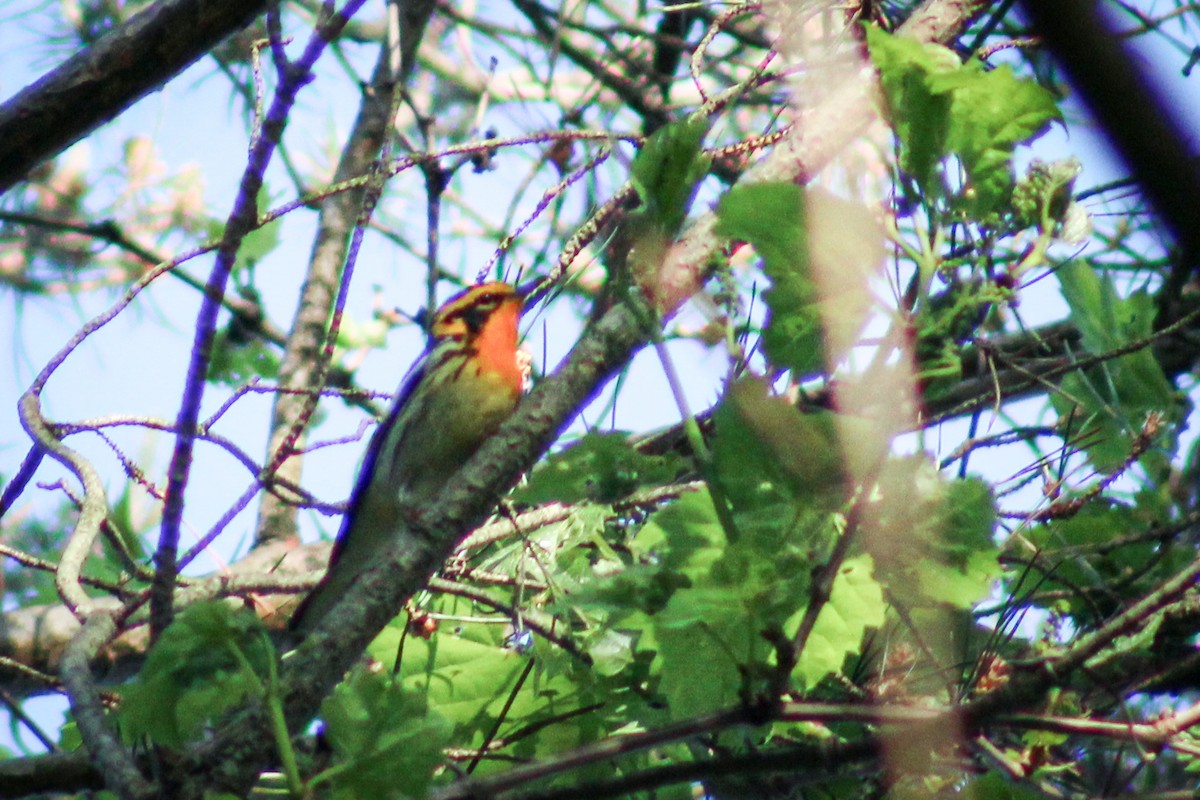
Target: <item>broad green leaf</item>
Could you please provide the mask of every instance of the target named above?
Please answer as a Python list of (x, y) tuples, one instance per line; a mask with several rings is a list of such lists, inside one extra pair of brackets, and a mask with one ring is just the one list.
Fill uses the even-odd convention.
[(1109, 369), (1103, 366), (1085, 375), (1076, 373), (1065, 376), (1060, 383), (1062, 394), (1052, 395), (1051, 402), (1063, 418), (1069, 417), (1072, 435), (1086, 453), (1092, 465), (1100, 472), (1111, 473), (1121, 468), (1131, 455), (1132, 433), (1125, 421), (1118, 405), (1106, 399), (1113, 382)]
[[(1039, 551), (1039, 561), (1047, 570), (1044, 580), (1048, 587), (1067, 589), (1067, 599), (1077, 611), (1089, 611), (1087, 598), (1079, 593), (1081, 587), (1104, 587), (1145, 571), (1158, 557), (1159, 548), (1155, 542), (1132, 542), (1119, 548), (1097, 552), (1102, 546), (1131, 533), (1151, 527), (1158, 520), (1135, 507), (1098, 498), (1086, 504), (1071, 517), (1050, 520), (1027, 531), (1025, 536)], [(1079, 553), (1089, 553), (1085, 558)]]
[(603, 579), (589, 582), (572, 591), (569, 601), (571, 607), (604, 614), (613, 624), (622, 621), (627, 615), (639, 613), (654, 613), (662, 609), (675, 591), (691, 584), (684, 575), (659, 563), (637, 563), (626, 566)]
[[(574, 506), (561, 521), (538, 527), (526, 536), (523, 531), (510, 530), (505, 538), (489, 547), (487, 559), (489, 570), (515, 574), (531, 568), (553, 572), (567, 589), (573, 591), (593, 577), (596, 562), (619, 558), (610, 539), (620, 538), (620, 532), (614, 524), (612, 507), (585, 503)], [(541, 553), (532, 559), (529, 549), (530, 544)], [(511, 600), (508, 596), (497, 599)]]
[(335, 798), (424, 798), (435, 768), (443, 762), (442, 749), (449, 740), (451, 726), (441, 716), (427, 708), (420, 694), (404, 689), (400, 682), (387, 675), (364, 669), (356, 669), (322, 705), (321, 713), (326, 725), (325, 734), (337, 757), (331, 779)]
[[(276, 249), (279, 244), (282, 225), (282, 217), (264, 225), (253, 229), (243, 237), (236, 255), (235, 272), (252, 267)], [(260, 187), (256, 197), (257, 211), (260, 216), (269, 209), (271, 202), (271, 193), (265, 180)], [(223, 235), (223, 227), (217, 234)]]
[(237, 256), (237, 269), (255, 264), (263, 259), (277, 248), (280, 242), (280, 235), (283, 219), (279, 218), (249, 232), (242, 240)]
[(214, 340), (207, 380), (229, 386), (240, 386), (253, 379), (270, 379), (278, 376), (280, 364), (279, 354), (259, 336), (243, 338), (228, 327), (218, 333)]
[(649, 618), (657, 651), (656, 661), (661, 679), (660, 689), (668, 698), (673, 719), (731, 703), (741, 686), (738, 668), (751, 653), (745, 632), (755, 624), (744, 616), (743, 586), (720, 580), (721, 570), (714, 570), (726, 556), (725, 536), (707, 492), (696, 492), (653, 514), (641, 533), (643, 547), (652, 548), (664, 566), (687, 579), (690, 585), (673, 592), (664, 608)]
[(861, 203), (844, 199), (819, 188), (810, 188), (805, 194), (805, 224), (807, 229), (809, 269), (820, 289), (820, 318), (824, 356), (829, 365), (845, 360), (857, 346), (874, 304), (875, 286), (888, 253), (884, 246), (885, 234), (876, 212)]
[(1063, 265), (1054, 273), (1059, 281), (1063, 296), (1071, 309), (1073, 321), (1082, 335), (1085, 346), (1093, 353), (1101, 353), (1124, 344), (1124, 331), (1128, 322), (1127, 315), (1123, 309), (1124, 302), (1119, 296), (1108, 279), (1103, 277), (1084, 260), (1074, 260)]
[(737, 506), (757, 505), (784, 497), (793, 498), (816, 498), (826, 505), (841, 503), (846, 477), (841, 457), (841, 448), (831, 413), (802, 414), (785, 398), (772, 395), (765, 382), (756, 378), (745, 378), (730, 385), (715, 417), (714, 459), (721, 484)]
[(725, 534), (718, 519), (708, 492), (702, 491), (685, 495), (675, 502), (653, 514), (638, 535), (639, 547), (645, 550), (654, 550), (663, 565), (688, 579), (694, 584), (704, 582), (710, 575), (713, 565), (723, 557), (727, 547)]
[(959, 58), (952, 51), (940, 46), (923, 44), (912, 39), (889, 35), (876, 26), (868, 26), (867, 41), (872, 61), (878, 68), (891, 122), (900, 143), (900, 159), (902, 169), (913, 176), (932, 202), (942, 191), (942, 182), (935, 176), (947, 151), (946, 144), (950, 123), (951, 98), (948, 94), (932, 91), (928, 79), (931, 74), (956, 70), (962, 66)]
[(137, 679), (122, 690), (123, 700), (118, 716), (124, 738), (131, 743), (145, 735), (158, 744), (176, 749), (195, 739), (227, 709), (243, 705), (252, 697), (262, 695), (264, 678), (268, 673), (267, 660), (275, 657), (257, 617), (247, 611), (233, 611), (225, 602), (195, 604), (181, 613), (151, 649)]
[(791, 369), (801, 376), (815, 373), (824, 368), (825, 361), (819, 297), (810, 274), (809, 253), (809, 238), (805, 228), (805, 197), (802, 188), (786, 183), (759, 183), (744, 186), (737, 185), (722, 197), (717, 209), (717, 232), (721, 237), (749, 242), (763, 260), (763, 267), (773, 286), (763, 294), (769, 310), (763, 336), (764, 349), (773, 364)]
[[(124, 486), (119, 497), (113, 506), (108, 517), (108, 522), (119, 538), (122, 548), (134, 558), (140, 560), (146, 556), (143, 540), (138, 534), (145, 530), (139, 531), (137, 523), (134, 518), (135, 494), (144, 490), (131, 482)], [(105, 541), (105, 548), (111, 546)], [(144, 524), (153, 520), (143, 520)]]
[[(882, 627), (886, 606), (881, 585), (873, 578), (873, 564), (870, 556), (866, 554), (845, 560), (835, 575), (828, 602), (822, 607), (806, 646), (800, 654), (794, 673), (808, 689), (814, 687), (826, 676), (840, 671), (847, 656), (861, 652), (862, 639), (868, 629)], [(792, 618), (788, 628), (788, 634), (794, 634), (803, 616), (802, 610)]]
[[(1120, 468), (1130, 456), (1134, 438), (1139, 435), (1150, 413), (1161, 414), (1170, 427), (1159, 433), (1159, 439), (1170, 441), (1176, 434), (1173, 423), (1179, 418), (1179, 409), (1173, 388), (1148, 347), (1102, 363), (1087, 371), (1071, 373), (1062, 380), (1063, 392), (1052, 395), (1052, 401), (1061, 415), (1076, 415), (1071, 427), (1077, 439), (1083, 444), (1094, 466), (1101, 471), (1110, 472)], [(1099, 355), (1144, 339), (1152, 334), (1155, 311), (1153, 299), (1143, 290), (1122, 298), (1107, 276), (1102, 276), (1085, 261), (1079, 260), (1064, 265), (1056, 272), (1064, 297), (1071, 309), (1071, 321), (1080, 329), (1087, 352)], [(1148, 453), (1142, 462), (1148, 469), (1153, 467), (1155, 453)], [(1155, 473), (1165, 472), (1164, 464)]]
[(73, 752), (83, 747), (82, 737), (70, 711), (68, 710), (66, 715), (66, 719), (62, 727), (59, 732), (59, 739), (58, 744), (60, 749), (65, 752)]
[[(1087, 262), (1075, 261), (1063, 266), (1057, 273), (1066, 300), (1071, 308), (1073, 322), (1081, 329), (1085, 345), (1090, 352), (1100, 354), (1149, 337), (1153, 331), (1153, 322), (1156, 312), (1153, 299), (1146, 291), (1137, 291), (1122, 300), (1107, 277), (1101, 278)], [(1116, 374), (1117, 398), (1139, 417), (1149, 410), (1168, 411), (1174, 403), (1172, 387), (1152, 353), (1146, 348), (1107, 363)]]
[(348, 351), (364, 347), (381, 348), (385, 346), (387, 341), (387, 335), (392, 326), (386, 320), (379, 318), (374, 318), (361, 322), (349, 316), (343, 316), (339, 330), (337, 341), (338, 347)]
[[(61, 555), (64, 531), (72, 530), (76, 522), (77, 506), (64, 496), (62, 501), (51, 506), (47, 513), (24, 516), (20, 524), (6, 526), (3, 540), (5, 545), (40, 558), (46, 559), (52, 563)], [(23, 604), (54, 604), (60, 602), (52, 570), (12, 569), (13, 561), (6, 564), (2, 575), (4, 582), (3, 591), (19, 598)], [(115, 581), (121, 577), (120, 562), (99, 552), (88, 558), (86, 573), (90, 576), (101, 575)]]
[(551, 502), (576, 503), (583, 501), (609, 503), (622, 499), (642, 487), (661, 485), (675, 480), (685, 466), (677, 456), (649, 456), (638, 453), (630, 443), (628, 435), (617, 432), (588, 434), (570, 446), (552, 455), (531, 474), (528, 484), (513, 492), (514, 501), (532, 504)]
[(607, 630), (586, 649), (592, 660), (592, 665), (598, 674), (609, 677), (619, 674), (630, 666), (635, 659), (636, 637), (631, 633), (613, 630)]
[(735, 186), (720, 199), (717, 209), (718, 222), (716, 230), (719, 236), (746, 241), (751, 244), (759, 254), (769, 275), (774, 279), (786, 277), (791, 273), (803, 273), (807, 268), (807, 237), (804, 226), (805, 199), (803, 189), (790, 183), (767, 182)]
[(1001, 576), (1002, 570), (994, 552), (979, 551), (967, 555), (965, 562), (960, 565), (951, 566), (937, 560), (924, 560), (916, 564), (912, 573), (924, 599), (956, 608), (970, 608), (987, 597)]
[[(699, 493), (655, 514), (647, 525), (660, 532), (659, 561), (683, 572), (690, 584), (674, 591), (663, 609), (649, 618), (657, 651), (656, 668), (661, 681), (660, 690), (668, 697), (673, 717), (711, 710), (735, 701), (741, 693), (758, 691), (755, 677), (770, 674), (774, 652), (763, 633), (784, 628), (785, 622), (797, 612), (807, 598), (813, 564), (826, 555), (824, 544), (830, 529), (825, 514), (807, 514), (785, 504), (766, 505), (736, 515), (740, 533), (736, 541), (727, 543), (709, 496)], [(853, 605), (847, 594), (839, 594), (839, 604)]]
[[(781, 623), (795, 606), (807, 583), (813, 552), (820, 549), (815, 543), (827, 530), (823, 516), (812, 517), (780, 504), (766, 506), (738, 516), (738, 522), (747, 529), (737, 542), (728, 542), (708, 492), (697, 492), (654, 514), (645, 526), (648, 537), (656, 537), (660, 543), (655, 552), (658, 563), (684, 580), (693, 588), (733, 587), (749, 614)], [(670, 602), (675, 602), (676, 593), (671, 595)]]
[(979, 553), (995, 553), (994, 539), (996, 520), (995, 501), (989, 484), (977, 478), (967, 478), (946, 482), (941, 511), (938, 521), (940, 525), (940, 545), (948, 563), (965, 566), (968, 560)]
[(674, 595), (667, 608), (655, 617), (661, 676), (660, 690), (669, 702), (672, 719), (682, 719), (730, 705), (737, 701), (743, 682), (741, 667), (766, 657), (766, 646), (753, 619), (745, 617), (738, 590), (734, 587), (684, 589)]
[(700, 182), (708, 172), (710, 160), (702, 151), (703, 140), (708, 130), (708, 120), (700, 115), (695, 115), (660, 128), (642, 145), (631, 166), (631, 181), (643, 204), (636, 213), (668, 240), (673, 239), (681, 228), (694, 198)]
[(955, 72), (935, 75), (930, 80), (931, 90), (949, 93), (953, 99), (947, 145), (962, 161), (970, 183), (971, 205), (977, 215), (1001, 211), (1009, 200), (1014, 180), (1011, 161), (1015, 147), (1039, 136), (1061, 117), (1053, 96), (1033, 80), (1017, 77), (1007, 63), (986, 71), (979, 61), (971, 61)]
[[(1140, 409), (1163, 411), (1169, 419), (1173, 417), (1172, 413), (1176, 400), (1173, 388), (1150, 347), (1123, 356), (1120, 362), (1122, 373), (1118, 387), (1118, 392), (1123, 401), (1133, 403)], [(1153, 334), (1154, 319), (1157, 313), (1154, 298), (1146, 291), (1140, 290), (1131, 294), (1122, 305), (1125, 316), (1124, 333), (1126, 344), (1147, 339)]]
[(495, 644), (482, 643), (452, 635), (441, 635), (431, 642), (409, 638), (405, 643), (404, 659), (400, 672), (405, 688), (423, 697), (429, 707), (456, 725), (466, 725), (469, 729), (485, 711), (496, 713), (501, 709), (515, 680), (526, 665), (527, 657)]
[[(543, 644), (533, 637), (533, 654), (520, 653), (504, 644), (511, 627), (473, 623), (456, 626), (454, 633), (438, 631), (428, 640), (409, 635), (400, 647), (398, 632), (389, 629), (372, 643), (369, 653), (388, 662), (399, 651), (403, 653), (398, 678), (399, 687), (452, 726), (454, 740), (464, 746), (482, 746), (501, 714), (508, 727), (533, 724), (590, 704), (595, 700), (584, 692), (585, 685), (560, 672), (552, 675), (539, 667)], [(578, 744), (595, 724), (570, 716), (561, 725), (539, 726), (538, 733), (523, 745), (542, 754)], [(518, 682), (532, 662), (534, 667), (514, 695)], [(469, 604), (462, 605), (459, 615), (474, 610)]]
[(973, 800), (1042, 800), (1046, 796), (1024, 784), (1014, 782), (1008, 779), (1001, 774), (993, 771), (981, 776), (964, 787), (962, 792), (958, 792), (959, 796), (969, 797)]
[(1001, 575), (997, 549), (994, 544), (995, 504), (988, 484), (976, 479), (946, 481), (923, 457), (895, 458), (881, 470), (861, 533), (866, 547), (875, 559), (876, 573), (897, 599), (909, 605), (942, 604), (965, 609), (987, 596)]
[(868, 43), (874, 64), (879, 68), (891, 119), (901, 146), (901, 167), (915, 178), (923, 190), (924, 202), (931, 203), (943, 193), (944, 184), (936, 175), (946, 156), (957, 156), (968, 176), (963, 199), (976, 217), (1005, 212), (1013, 186), (1012, 155), (1015, 147), (1043, 134), (1052, 122), (1062, 118), (1052, 95), (1034, 81), (1017, 77), (1008, 64), (987, 70), (978, 60), (961, 64), (952, 52), (941, 46), (916, 42), (869, 28)]

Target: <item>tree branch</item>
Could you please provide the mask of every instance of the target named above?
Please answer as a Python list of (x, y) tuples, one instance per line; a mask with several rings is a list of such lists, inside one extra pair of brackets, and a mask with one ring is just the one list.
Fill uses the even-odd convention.
[(140, 98), (153, 91), (207, 53), (225, 37), (249, 24), (266, 6), (265, 0), (166, 0), (154, 3), (99, 39), (93, 46), (81, 51), (0, 106), (0, 195), (21, 180), (31, 169), (110, 120)]

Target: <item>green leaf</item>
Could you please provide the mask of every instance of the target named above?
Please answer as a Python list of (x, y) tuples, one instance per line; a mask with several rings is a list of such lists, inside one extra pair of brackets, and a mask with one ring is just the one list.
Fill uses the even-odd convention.
[(275, 378), (279, 375), (280, 360), (276, 351), (264, 340), (257, 336), (246, 339), (226, 328), (218, 333), (214, 340), (207, 379), (211, 382), (232, 386), (239, 386), (255, 378)]
[(976, 477), (946, 482), (941, 510), (938, 521), (941, 527), (940, 545), (948, 563), (965, 566), (970, 558), (978, 554), (995, 552), (994, 538), (996, 521), (995, 501), (989, 484)]
[(662, 609), (676, 590), (690, 585), (688, 579), (682, 574), (659, 563), (626, 565), (601, 581), (590, 581), (573, 591), (570, 596), (570, 607), (605, 614), (613, 624), (622, 621), (629, 613), (656, 613)]
[[(1159, 520), (1135, 507), (1100, 498), (1088, 503), (1071, 517), (1048, 521), (1027, 531), (1026, 536), (1039, 553), (1039, 562), (1046, 566), (1046, 586), (1066, 590), (1067, 600), (1074, 611), (1089, 612), (1093, 609), (1080, 591), (1081, 587), (1103, 588), (1128, 580), (1128, 576), (1145, 572), (1160, 556), (1157, 544), (1153, 541), (1131, 542), (1117, 549), (1104, 550), (1100, 547), (1134, 531), (1147, 529)], [(1084, 559), (1077, 553), (1098, 550)]]
[(70, 711), (67, 711), (67, 718), (59, 732), (59, 748), (65, 752), (74, 752), (82, 748), (83, 744), (82, 737), (78, 729), (78, 725), (74, 720)]
[(832, 415), (828, 413), (801, 414), (787, 399), (773, 395), (765, 381), (748, 376), (730, 385), (715, 415), (714, 459), (720, 483), (736, 506), (750, 506), (784, 497), (794, 499), (819, 499), (827, 507), (841, 503), (846, 477), (841, 458), (841, 450)]
[(730, 705), (737, 700), (745, 684), (743, 670), (747, 665), (764, 662), (769, 653), (765, 640), (759, 634), (762, 628), (753, 608), (747, 608), (745, 586), (736, 584), (717, 585), (718, 581), (698, 579), (696, 586), (677, 591), (663, 610), (653, 617), (654, 637), (658, 650), (657, 664), (661, 675), (660, 690), (668, 701), (672, 718), (681, 719)]
[(988, 595), (1001, 574), (997, 549), (992, 540), (996, 516), (994, 499), (987, 484), (977, 479), (945, 481), (923, 457), (909, 457), (890, 460), (881, 471), (870, 504), (869, 525), (864, 531), (866, 547), (875, 558), (876, 572), (898, 600), (908, 605), (934, 604), (956, 608), (968, 608)]
[[(121, 494), (113, 506), (108, 518), (109, 525), (113, 528), (120, 541), (121, 545), (132, 558), (139, 560), (146, 556), (142, 538), (139, 536), (133, 513), (135, 492), (139, 491), (141, 487), (135, 488), (136, 484), (130, 482), (123, 487)], [(105, 546), (110, 547), (106, 540)], [(113, 558), (117, 557), (114, 551)]]
[(273, 221), (251, 231), (243, 238), (238, 251), (235, 271), (258, 263), (277, 248), (280, 242), (280, 236), (282, 225), (282, 218)]
[(593, 669), (600, 675), (608, 677), (620, 674), (634, 662), (636, 638), (632, 633), (612, 630), (606, 630), (588, 646), (587, 651), (592, 660)]
[(331, 778), (335, 798), (424, 798), (435, 769), (443, 760), (442, 749), (449, 740), (450, 726), (441, 716), (427, 708), (420, 694), (406, 690), (390, 676), (359, 668), (350, 675), (322, 705), (326, 736), (338, 760)]
[(963, 564), (954, 566), (932, 559), (923, 560), (916, 564), (912, 573), (925, 599), (951, 607), (963, 609), (970, 608), (987, 597), (1002, 573), (995, 553), (982, 551), (968, 554)]
[[(640, 148), (631, 166), (631, 182), (641, 201), (639, 207), (627, 214), (619, 232), (622, 245), (615, 250), (625, 250), (628, 275), (620, 276), (622, 280), (631, 280), (645, 290), (658, 284), (657, 276), (671, 246), (684, 223), (701, 181), (708, 172), (710, 160), (701, 150), (708, 123), (705, 117), (697, 115), (660, 128)], [(619, 258), (612, 266), (622, 264)]]
[[(479, 730), (480, 716), (490, 709), (494, 714), (500, 711), (516, 678), (525, 667), (526, 657), (504, 648), (500, 643), (479, 642), (453, 635), (442, 635), (431, 641), (406, 639), (400, 674), (405, 688), (421, 697), (430, 708), (457, 726), (459, 732)], [(379, 651), (381, 655), (394, 655), (396, 649), (372, 645), (372, 653)]]
[(751, 620), (743, 618), (737, 590), (732, 588), (683, 589), (675, 595), (667, 608), (656, 617), (656, 637), (661, 665), (660, 690), (667, 699), (673, 719), (683, 719), (728, 706), (737, 701), (743, 682), (740, 666), (765, 656), (766, 645)]
[(749, 242), (763, 260), (763, 267), (773, 286), (763, 294), (769, 311), (763, 337), (765, 351), (773, 364), (791, 369), (801, 376), (817, 372), (824, 368), (824, 352), (819, 297), (810, 275), (809, 240), (805, 227), (805, 197), (802, 188), (786, 183), (759, 183), (748, 185), (737, 185), (722, 197), (717, 208), (718, 223), (716, 229), (718, 236)]
[(911, 38), (891, 36), (876, 26), (868, 26), (867, 41), (872, 61), (878, 69), (892, 125), (900, 144), (900, 165), (903, 170), (914, 177), (930, 201), (942, 194), (942, 182), (937, 179), (937, 171), (947, 151), (946, 143), (950, 125), (951, 98), (948, 94), (932, 91), (928, 78), (933, 74), (957, 70), (962, 64), (953, 51), (938, 45), (923, 44)]
[(204, 729), (228, 709), (242, 705), (263, 692), (263, 677), (269, 673), (268, 660), (275, 656), (260, 622), (254, 614), (244, 610), (233, 611), (225, 602), (195, 604), (181, 613), (151, 649), (137, 679), (122, 690), (123, 700), (118, 715), (123, 737), (130, 743), (145, 735), (157, 744), (176, 749), (200, 737)]
[[(503, 715), (505, 729), (537, 724), (537, 734), (522, 741), (522, 746), (541, 755), (580, 743), (596, 723), (569, 715), (549, 726), (546, 721), (595, 702), (585, 691), (585, 685), (560, 672), (552, 674), (541, 668), (544, 653), (553, 649), (535, 636), (533, 654), (519, 653), (504, 644), (512, 627), (493, 624), (461, 623), (451, 632), (438, 631), (429, 640), (409, 635), (401, 642), (399, 629), (391, 628), (373, 642), (368, 652), (386, 665), (402, 652), (398, 681), (402, 690), (449, 724), (454, 741), (461, 747), (481, 747), (495, 726), (495, 721)], [(461, 606), (452, 601), (438, 610), (450, 617), (460, 617), (479, 610), (464, 600)], [(531, 662), (534, 667), (514, 696), (514, 689)]]
[[(63, 532), (73, 529), (77, 513), (77, 507), (65, 498), (61, 502), (51, 506), (46, 514), (30, 515), (23, 518), (21, 524), (8, 526), (4, 534), (4, 544), (26, 553), (54, 562), (61, 554), (63, 543)], [(59, 602), (52, 572), (44, 570), (11, 569), (12, 562), (8, 562), (3, 572), (3, 591), (17, 597), (24, 604), (51, 604)], [(97, 575), (92, 562), (109, 566), (107, 578), (115, 581), (120, 578), (119, 561), (95, 553), (88, 561), (86, 572), (89, 576)]]
[(1014, 179), (1011, 161), (1014, 148), (1041, 135), (1061, 116), (1053, 96), (1033, 80), (1017, 77), (1008, 64), (986, 70), (981, 62), (972, 60), (953, 73), (943, 73), (930, 78), (931, 90), (952, 94), (953, 103), (946, 145), (963, 161), (974, 194), (973, 205), (977, 214), (998, 211), (1008, 202)]
[(674, 503), (653, 513), (637, 536), (639, 548), (644, 551), (654, 550), (663, 565), (686, 578), (691, 583), (703, 583), (710, 575), (713, 565), (725, 555), (726, 538), (707, 491), (688, 493)]
[(990, 772), (973, 781), (958, 794), (964, 797), (969, 797), (975, 800), (1041, 800), (1044, 795), (1022, 784), (1011, 782), (999, 773), (995, 772)]
[(804, 190), (790, 183), (765, 182), (746, 185), (737, 184), (720, 199), (717, 208), (718, 221), (716, 231), (722, 237), (746, 241), (755, 247), (769, 275), (774, 279), (786, 277), (791, 273), (802, 272), (807, 269), (807, 237), (804, 226), (805, 210)]
[[(1077, 414), (1072, 429), (1098, 471), (1110, 472), (1120, 468), (1130, 456), (1134, 438), (1139, 435), (1149, 413), (1160, 413), (1168, 423), (1176, 422), (1180, 415), (1172, 386), (1148, 347), (1105, 362), (1085, 372), (1070, 373), (1062, 382), (1063, 392), (1052, 395), (1052, 402), (1061, 415)], [(1155, 311), (1153, 298), (1143, 290), (1122, 299), (1107, 276), (1103, 277), (1085, 261), (1077, 260), (1064, 265), (1056, 272), (1064, 297), (1071, 309), (1071, 320), (1081, 332), (1086, 349), (1092, 354), (1102, 354), (1144, 339), (1152, 333)], [(1159, 434), (1161, 439), (1172, 440), (1177, 433), (1173, 425)], [(1143, 460), (1154, 459), (1154, 453), (1148, 453)]]
[(1085, 260), (1075, 260), (1062, 265), (1055, 273), (1059, 281), (1063, 297), (1071, 308), (1073, 321), (1082, 335), (1084, 343), (1089, 351), (1099, 353), (1118, 347), (1124, 343), (1123, 331), (1129, 321), (1122, 307), (1124, 303), (1109, 280), (1100, 276)]
[(710, 160), (702, 151), (703, 141), (708, 129), (708, 119), (701, 115), (695, 115), (660, 128), (641, 147), (631, 166), (631, 181), (642, 202), (637, 214), (668, 240), (673, 239), (681, 228), (693, 201), (700, 182), (708, 172)]
[(628, 435), (620, 432), (589, 433), (570, 446), (552, 455), (531, 474), (528, 484), (515, 491), (513, 497), (518, 503), (539, 504), (554, 501), (573, 503), (584, 501), (611, 503), (624, 498), (641, 487), (662, 485), (676, 479), (685, 466), (678, 456), (647, 456), (636, 451), (630, 443)]
[(946, 156), (957, 155), (969, 179), (962, 199), (976, 218), (1006, 211), (1014, 180), (1011, 160), (1015, 147), (1041, 135), (1061, 115), (1051, 94), (1032, 80), (1018, 78), (1008, 64), (987, 70), (978, 60), (960, 64), (953, 52), (937, 45), (919, 43), (868, 28), (868, 43), (873, 61), (879, 69), (893, 127), (901, 146), (901, 167), (918, 181), (928, 204), (944, 194), (944, 184), (936, 175)]
[(361, 322), (350, 316), (344, 316), (338, 331), (337, 346), (343, 350), (353, 350), (361, 348), (381, 348), (386, 346), (388, 333), (391, 329), (392, 325), (383, 318), (375, 317)]
[(741, 535), (735, 544), (727, 541), (707, 492), (688, 495), (674, 505), (655, 513), (645, 527), (660, 538), (655, 553), (661, 563), (685, 575), (689, 584), (672, 592), (665, 607), (650, 618), (653, 645), (657, 648), (656, 671), (675, 718), (718, 708), (735, 701), (741, 694), (756, 692), (755, 677), (771, 673), (773, 650), (763, 632), (782, 629), (785, 621), (796, 613), (807, 595), (812, 565), (822, 552), (819, 533), (828, 531), (825, 514), (809, 516), (797, 508), (782, 504), (759, 507), (737, 516)]
[[(800, 654), (794, 673), (808, 689), (814, 687), (826, 676), (840, 671), (847, 656), (861, 652), (862, 640), (867, 630), (884, 624), (886, 606), (881, 585), (873, 577), (874, 566), (871, 557), (866, 554), (845, 560), (838, 570), (832, 585), (829, 600), (821, 609), (806, 646)], [(802, 611), (794, 616), (788, 628), (789, 635), (794, 634), (803, 616)]]

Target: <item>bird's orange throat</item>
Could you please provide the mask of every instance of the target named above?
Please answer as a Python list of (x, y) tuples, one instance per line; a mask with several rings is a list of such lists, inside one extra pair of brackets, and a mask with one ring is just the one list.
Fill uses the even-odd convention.
[(473, 342), (477, 359), (482, 371), (491, 375), (503, 388), (508, 390), (514, 399), (520, 394), (524, 381), (524, 376), (518, 362), (517, 354), (518, 326), (522, 307), (519, 297), (504, 302), (489, 315)]

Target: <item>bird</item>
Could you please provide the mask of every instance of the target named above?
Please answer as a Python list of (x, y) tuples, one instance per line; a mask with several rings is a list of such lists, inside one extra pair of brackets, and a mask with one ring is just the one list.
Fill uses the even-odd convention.
[(407, 515), (433, 502), (456, 471), (514, 410), (522, 392), (526, 371), (519, 360), (518, 325), (524, 303), (523, 293), (509, 283), (494, 281), (466, 288), (438, 307), (429, 326), (429, 345), (407, 373), (385, 419), (371, 437), (334, 546), (327, 573), (297, 609), (289, 623), (290, 630), (301, 635), (311, 632), (363, 571), (376, 562), (405, 525)]

